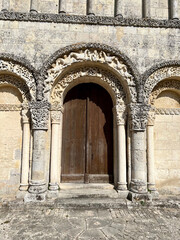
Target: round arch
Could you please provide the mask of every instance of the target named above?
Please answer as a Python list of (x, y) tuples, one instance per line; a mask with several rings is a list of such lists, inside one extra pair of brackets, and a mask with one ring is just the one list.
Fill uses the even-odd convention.
[(144, 85), (144, 101), (147, 103), (154, 88), (162, 81), (169, 79), (169, 83), (171, 84), (173, 80), (180, 80), (180, 63), (178, 62), (170, 61), (172, 62), (166, 62), (155, 66), (150, 69), (144, 74), (142, 82), (142, 85)]
[[(21, 83), (21, 85), (27, 86), (30, 96), (31, 94), (31, 99), (35, 99), (36, 97), (36, 91), (35, 74), (35, 70), (32, 66), (31, 68), (30, 64), (24, 59), (19, 59), (19, 57), (17, 61), (15, 57), (15, 61), (11, 55), (0, 55), (0, 75), (8, 75), (12, 78), (14, 78), (14, 84), (20, 86), (20, 81)], [(10, 81), (13, 82), (13, 80)], [(19, 81), (19, 85), (18, 83)]]
[(108, 71), (116, 76), (123, 87), (126, 88), (130, 98), (129, 102), (137, 102), (137, 89), (138, 85), (139, 73), (128, 58), (119, 51), (110, 47), (106, 45), (99, 44), (93, 43), (83, 44), (69, 46), (59, 50), (46, 62), (42, 70), (41, 70), (45, 77), (44, 86), (45, 84), (44, 93), (45, 97), (49, 99), (49, 94), (52, 88), (59, 77), (71, 70), (78, 67), (83, 66), (83, 67), (90, 66), (96, 67), (104, 69)]

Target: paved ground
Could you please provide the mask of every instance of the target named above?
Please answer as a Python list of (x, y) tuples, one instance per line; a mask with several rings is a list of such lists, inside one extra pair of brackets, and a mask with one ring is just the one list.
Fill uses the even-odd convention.
[(44, 204), (40, 205), (30, 204), (4, 204), (0, 206), (0, 240), (37, 240), (41, 239), (46, 240), (65, 239), (69, 240), (74, 239), (112, 239), (110, 240), (119, 239), (117, 240), (126, 239), (143, 240), (147, 239), (180, 240), (180, 210), (179, 205), (174, 206), (168, 205), (164, 207), (152, 206), (133, 206), (129, 205), (129, 207), (123, 206), (117, 209), (89, 209), (83, 208), (62, 209), (58, 206), (53, 204)]

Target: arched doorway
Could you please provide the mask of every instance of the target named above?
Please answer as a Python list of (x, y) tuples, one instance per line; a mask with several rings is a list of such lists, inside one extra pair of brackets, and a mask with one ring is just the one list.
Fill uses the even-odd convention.
[(113, 116), (112, 112), (113, 104), (109, 93), (102, 87), (94, 83), (84, 83), (76, 86), (68, 92), (64, 100), (63, 128), (62, 143), (62, 167), (61, 182), (102, 183), (113, 182)]

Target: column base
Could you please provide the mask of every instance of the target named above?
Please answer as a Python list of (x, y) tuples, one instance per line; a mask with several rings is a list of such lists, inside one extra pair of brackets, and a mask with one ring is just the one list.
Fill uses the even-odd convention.
[(147, 194), (148, 190), (147, 192), (147, 185), (144, 181), (137, 179), (132, 179), (130, 185), (130, 191), (134, 193), (141, 194)]
[(95, 14), (93, 13), (87, 13), (88, 16), (95, 16)]
[(28, 184), (22, 184), (21, 182), (19, 189), (21, 191), (27, 191), (29, 186)]
[(40, 194), (35, 194), (27, 193), (24, 197), (24, 201), (25, 203), (34, 202), (44, 202), (46, 199), (46, 193)]
[(67, 13), (64, 11), (60, 11), (59, 14), (61, 15), (65, 15)]
[(124, 191), (128, 190), (127, 189), (127, 183), (119, 182), (117, 184), (117, 189), (116, 187), (117, 192)]
[(31, 181), (29, 187), (28, 192), (34, 194), (41, 194), (46, 192), (47, 190), (47, 186), (45, 181)]
[(60, 188), (58, 183), (49, 183), (49, 191), (59, 191)]
[(36, 10), (32, 9), (31, 8), (30, 13), (37, 14), (39, 12)]
[(152, 200), (152, 196), (151, 194), (147, 192), (148, 193), (144, 193), (138, 194), (140, 193), (129, 192), (128, 197), (129, 200), (133, 202), (142, 202), (142, 204), (146, 202), (151, 202)]

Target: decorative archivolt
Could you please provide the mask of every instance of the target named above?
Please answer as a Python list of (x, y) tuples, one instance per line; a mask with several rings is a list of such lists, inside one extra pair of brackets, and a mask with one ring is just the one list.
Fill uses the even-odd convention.
[(1, 71), (9, 72), (15, 74), (21, 78), (25, 81), (29, 89), (29, 91), (31, 95), (31, 97), (35, 99), (36, 93), (36, 86), (34, 78), (32, 74), (28, 69), (23, 66), (12, 61), (0, 60), (0, 71)]
[(156, 71), (149, 76), (146, 81), (144, 86), (145, 94), (145, 101), (148, 102), (149, 100), (150, 95), (152, 91), (157, 84), (164, 79), (170, 78), (171, 77), (175, 77), (179, 76), (180, 78), (180, 67), (176, 66), (170, 66), (172, 67), (167, 67), (161, 68)]
[(180, 93), (180, 81), (176, 80), (166, 80), (161, 82), (153, 89), (153, 90), (150, 96), (150, 99), (149, 100), (151, 105), (154, 105), (155, 100), (156, 100), (160, 93), (166, 90), (179, 90)]
[(126, 101), (126, 96), (124, 92), (123, 88), (119, 81), (115, 76), (108, 72), (102, 69), (98, 68), (85, 67), (83, 68), (77, 69), (73, 71), (72, 71), (63, 77), (63, 79), (58, 82), (53, 89), (51, 96), (51, 103), (54, 105), (58, 105), (62, 100), (64, 91), (72, 82), (81, 77), (86, 77), (84, 76), (92, 77), (96, 77), (100, 78), (103, 82), (107, 83), (109, 87), (114, 93), (115, 98), (116, 100), (116, 104), (117, 106), (124, 105)]
[(0, 87), (1, 85), (5, 85), (7, 84), (12, 86), (18, 88), (18, 89), (21, 93), (23, 101), (23, 102), (27, 102), (31, 100), (31, 97), (28, 86), (26, 84), (24, 81), (11, 75), (7, 75), (3, 74), (4, 75), (0, 75)]
[(128, 85), (134, 88), (135, 86), (135, 81), (133, 76), (129, 71), (127, 67), (117, 56), (113, 56), (113, 55), (107, 52), (98, 50), (86, 49), (84, 50), (80, 50), (76, 52), (71, 52), (67, 55), (65, 55), (62, 57), (58, 58), (54, 64), (52, 64), (51, 68), (47, 70), (47, 78), (45, 81), (45, 93), (49, 91), (51, 88), (55, 80), (66, 67), (72, 65), (73, 63), (86, 62), (93, 62), (105, 64), (114, 69), (122, 76), (126, 83), (126, 85)]

